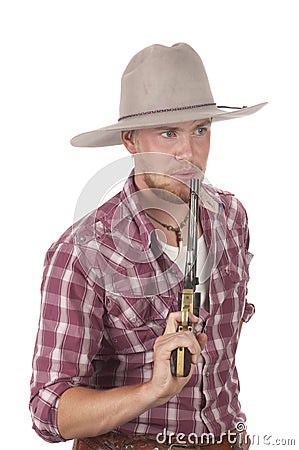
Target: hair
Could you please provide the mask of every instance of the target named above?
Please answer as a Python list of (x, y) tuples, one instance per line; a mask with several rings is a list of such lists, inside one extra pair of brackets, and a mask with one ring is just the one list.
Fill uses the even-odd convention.
[(128, 138), (136, 145), (138, 145), (138, 130), (131, 130), (129, 133), (129, 134)]
[(138, 130), (132, 130), (130, 133), (130, 137), (134, 143), (137, 143), (138, 139)]

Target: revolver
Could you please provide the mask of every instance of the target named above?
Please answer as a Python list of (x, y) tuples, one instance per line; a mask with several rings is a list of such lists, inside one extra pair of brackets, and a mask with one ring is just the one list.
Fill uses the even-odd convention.
[[(197, 244), (198, 234), (199, 212), (199, 206), (198, 202), (199, 194), (199, 179), (195, 178), (190, 181), (189, 215), (188, 226), (188, 230), (187, 249), (185, 269), (183, 290), (178, 293), (178, 305), (181, 312), (181, 322), (178, 328), (178, 332), (188, 331), (193, 331), (193, 325), (189, 319), (189, 312), (192, 312), (194, 315), (199, 316), (200, 301), (200, 292), (196, 292), (196, 286), (200, 283), (196, 274), (197, 264)], [(180, 347), (172, 351), (171, 358), (171, 367), (172, 375), (178, 377), (186, 377), (190, 373), (192, 356), (188, 348)]]

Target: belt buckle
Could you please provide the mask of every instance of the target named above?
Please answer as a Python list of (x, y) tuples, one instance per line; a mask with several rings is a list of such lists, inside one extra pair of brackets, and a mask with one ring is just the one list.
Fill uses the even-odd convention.
[(117, 450), (117, 447), (111, 442), (107, 440), (106, 440), (102, 443), (104, 443), (105, 447), (107, 447), (107, 449), (112, 450)]
[[(187, 449), (185, 448), (196, 450), (200, 448), (201, 450), (201, 447), (199, 447), (195, 444), (191, 445), (191, 446), (187, 444), (174, 443), (170, 445), (167, 450), (172, 450)], [(155, 450), (154, 448), (153, 450)]]
[(175, 450), (185, 448), (187, 448), (187, 444), (182, 444), (175, 443), (171, 444), (168, 448), (168, 450)]

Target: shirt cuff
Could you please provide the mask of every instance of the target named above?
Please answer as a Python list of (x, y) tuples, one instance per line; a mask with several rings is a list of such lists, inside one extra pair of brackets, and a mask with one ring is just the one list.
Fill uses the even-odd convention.
[(30, 408), (33, 424), (33, 428), (40, 437), (46, 441), (51, 443), (62, 442), (66, 440), (60, 435), (57, 424), (57, 416), (58, 402), (61, 396), (65, 391), (74, 385), (70, 382), (64, 381), (49, 385), (40, 390), (38, 394), (31, 400)]

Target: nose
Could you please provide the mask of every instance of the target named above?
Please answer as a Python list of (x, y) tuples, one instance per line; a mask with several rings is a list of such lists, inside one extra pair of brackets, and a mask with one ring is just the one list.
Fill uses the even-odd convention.
[(175, 156), (177, 160), (178, 159), (186, 160), (190, 162), (193, 162), (194, 156), (194, 146), (192, 141), (192, 137), (188, 134), (187, 133), (182, 135), (178, 143)]

